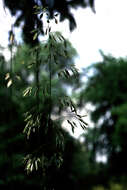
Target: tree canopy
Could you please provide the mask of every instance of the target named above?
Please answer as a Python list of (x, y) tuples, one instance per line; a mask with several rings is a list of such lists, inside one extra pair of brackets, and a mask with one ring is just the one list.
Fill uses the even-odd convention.
[(43, 25), (43, 21), (36, 13), (35, 15), (35, 11), (34, 7), (37, 6), (41, 6), (44, 8), (48, 7), (47, 8), (50, 14), (50, 17), (53, 18), (53, 16), (54, 12), (58, 12), (60, 15), (60, 21), (62, 21), (66, 19), (70, 20), (69, 21), (70, 30), (73, 30), (76, 26), (76, 22), (74, 16), (71, 12), (71, 8), (78, 8), (79, 6), (84, 8), (90, 6), (94, 11), (94, 0), (86, 0), (88, 1), (80, 0), (60, 0), (62, 1), (56, 0), (20, 0), (17, 2), (14, 0), (3, 0), (4, 4), (4, 7), (10, 8), (9, 9), (12, 15), (17, 17), (14, 25), (18, 27), (19, 27), (21, 23), (25, 23), (23, 25), (23, 38), (25, 42), (31, 44), (31, 45), (37, 43), (38, 41), (38, 39), (37, 38), (34, 42), (33, 38), (33, 34), (31, 32), (36, 27), (40, 29), (41, 34), (44, 34)]
[[(95, 159), (97, 152), (106, 156), (108, 160), (107, 163), (111, 174), (118, 176), (126, 172), (126, 159), (127, 152), (126, 154), (127, 146), (126, 139), (127, 131), (125, 127), (127, 123), (126, 116), (126, 106), (127, 98), (126, 94), (127, 88), (127, 58), (115, 58), (109, 55), (107, 56), (102, 53), (103, 61), (92, 65), (89, 69), (93, 71), (93, 75), (89, 77), (88, 81), (84, 90), (81, 94), (81, 101), (86, 103), (87, 102), (91, 102), (95, 109), (91, 113), (91, 118), (94, 123), (95, 127), (89, 131), (87, 137), (86, 135), (89, 144), (91, 140), (93, 151), (94, 155), (94, 159)], [(92, 136), (90, 139), (90, 133)]]

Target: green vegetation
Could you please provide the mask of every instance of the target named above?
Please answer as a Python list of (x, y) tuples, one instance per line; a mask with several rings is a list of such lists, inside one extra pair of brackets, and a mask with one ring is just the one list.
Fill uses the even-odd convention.
[[(99, 63), (94, 64), (87, 69), (93, 71), (93, 75), (89, 77), (88, 81), (85, 88), (82, 92), (80, 96), (80, 104), (83, 104), (89, 102), (94, 106), (94, 110), (91, 113), (91, 118), (94, 124), (94, 128), (89, 129), (84, 137), (85, 141), (88, 146), (90, 152), (90, 156), (92, 164), (96, 164), (96, 158), (97, 154), (104, 155), (107, 157), (107, 161), (105, 164), (105, 169), (102, 169), (105, 174), (105, 182), (108, 183), (112, 178), (114, 181), (114, 183), (120, 183), (120, 182), (125, 183), (125, 179), (123, 182), (122, 176), (126, 177), (127, 166), (126, 168), (127, 151), (126, 153), (127, 148), (126, 137), (127, 133), (126, 128), (127, 121), (126, 118), (127, 98), (126, 94), (127, 88), (127, 62), (126, 58), (119, 58), (117, 59), (111, 56), (107, 56), (102, 53), (103, 61)], [(111, 189), (115, 188), (115, 186), (111, 185)]]
[[(10, 61), (6, 62), (3, 56), (1, 56), (1, 105), (4, 109), (1, 110), (1, 151), (0, 166), (3, 173), (1, 181), (1, 187), (4, 187), (16, 189), (20, 185), (21, 188), (25, 187), (46, 188), (59, 188), (58, 184), (54, 183), (54, 176), (62, 176), (58, 179), (61, 180), (64, 172), (66, 172), (69, 163), (73, 161), (73, 156), (70, 157), (67, 163), (66, 156), (66, 150), (70, 147), (73, 155), (75, 152), (80, 150), (80, 145), (61, 128), (62, 121), (67, 118), (61, 115), (63, 111), (70, 107), (69, 113), (73, 112), (73, 116), (78, 118), (74, 104), (68, 96), (66, 90), (65, 86), (70, 86), (76, 89), (80, 85), (79, 75), (74, 65), (74, 56), (76, 56), (76, 52), (68, 41), (57, 41), (54, 39), (62, 36), (58, 33), (55, 35), (50, 37), (46, 44), (38, 46), (38, 49), (34, 48), (32, 49), (25, 45), (19, 45), (15, 54), (13, 55), (13, 47), (10, 49), (13, 56)], [(51, 60), (51, 57), (49, 53), (49, 49), (52, 45), (52, 55), (56, 58)], [(70, 120), (68, 120), (73, 130), (75, 126)], [(65, 50), (65, 44), (67, 50), (66, 55), (61, 53)], [(39, 62), (37, 74), (37, 60)], [(64, 168), (59, 171), (60, 166)], [(58, 48), (60, 54), (57, 55)], [(49, 63), (51, 63), (51, 67), (49, 69)], [(79, 122), (82, 123), (81, 116)], [(25, 121), (23, 116), (25, 112)], [(2, 105), (5, 101), (6, 105)], [(25, 168), (28, 172), (24, 171)], [(57, 119), (53, 118), (57, 116)], [(70, 166), (70, 172), (72, 170)], [(67, 176), (66, 180), (69, 180)], [(63, 167), (65, 162), (65, 167)], [(82, 125), (83, 128), (84, 123)]]
[[(89, 0), (86, 4), (84, 0), (76, 1), (61, 1), (61, 5), (57, 0), (51, 1), (21, 1), (17, 3), (11, 0), (4, 0), (5, 7), (8, 7), (14, 16), (18, 11), (22, 12), (16, 20), (15, 26), (20, 26), (21, 21), (24, 21), (23, 32), (23, 39), (25, 43), (19, 45), (15, 45), (13, 26), (9, 36), (9, 47), (11, 54), (11, 59), (7, 62), (2, 54), (0, 54), (0, 84), (1, 88), (0, 93), (0, 170), (0, 189), (16, 189), (31, 188), (49, 190), (69, 189), (78, 190), (125, 190), (127, 187), (127, 143), (126, 141), (127, 131), (126, 127), (127, 123), (126, 113), (127, 109), (127, 98), (126, 94), (127, 88), (127, 58), (115, 58), (109, 55), (105, 55), (101, 52), (104, 61), (92, 65), (86, 69), (88, 72), (92, 70), (92, 74), (88, 78), (86, 83), (81, 82), (81, 75), (76, 68), (74, 64), (74, 59), (78, 54), (67, 39), (58, 32), (52, 33), (50, 25), (50, 19), (54, 18), (55, 23), (58, 23), (57, 17), (59, 13), (61, 21), (67, 18), (70, 22), (70, 30), (74, 29), (76, 25), (74, 18), (70, 11), (69, 7), (79, 7), (77, 6), (87, 7), (89, 4), (94, 11), (94, 0)], [(73, 133), (78, 121), (82, 128), (86, 130), (82, 136), (84, 141), (81, 143), (70, 136), (62, 127), (62, 122), (66, 119)], [(90, 113), (93, 127), (88, 127), (82, 116), (77, 113), (77, 109), (82, 109), (87, 103), (91, 103), (95, 107)], [(40, 43), (38, 38), (40, 34), (44, 34), (42, 17), (44, 12), (47, 14), (47, 20), (48, 26), (45, 32), (48, 38), (45, 42)], [(97, 162), (97, 155), (105, 156), (107, 160), (105, 163)], [(68, 87), (72, 89), (72, 96), (76, 103), (73, 102), (71, 97), (67, 92)], [(77, 89), (82, 89), (78, 94), (73, 93)], [(58, 14), (53, 12), (54, 11), (58, 12)]]

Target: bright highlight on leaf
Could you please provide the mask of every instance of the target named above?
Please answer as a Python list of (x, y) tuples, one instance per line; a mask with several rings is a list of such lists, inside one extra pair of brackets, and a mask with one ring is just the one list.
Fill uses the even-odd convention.
[(12, 84), (12, 79), (10, 79), (7, 84), (7, 88), (9, 88)]
[(26, 88), (23, 92), (23, 97), (24, 97), (31, 94), (32, 88), (33, 87), (30, 87)]
[(34, 40), (37, 38), (38, 34), (39, 33), (35, 33), (33, 37), (33, 41)]
[(10, 78), (10, 73), (7, 73), (5, 77), (5, 81), (6, 80)]
[(21, 80), (21, 77), (18, 75), (16, 75), (16, 79)]
[(14, 40), (14, 36), (13, 32), (10, 36), (9, 42), (10, 41), (12, 44)]

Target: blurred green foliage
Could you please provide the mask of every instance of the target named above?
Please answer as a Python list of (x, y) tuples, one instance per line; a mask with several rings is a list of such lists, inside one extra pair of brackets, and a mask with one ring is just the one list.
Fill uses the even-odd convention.
[[(82, 143), (74, 139), (66, 132), (61, 127), (62, 119), (50, 120), (50, 127), (45, 133), (47, 114), (52, 108), (54, 116), (59, 116), (64, 107), (58, 109), (59, 105), (58, 97), (66, 96), (67, 92), (64, 87), (70, 87), (74, 90), (81, 87), (80, 75), (74, 68), (74, 58), (77, 54), (75, 50), (67, 40), (62, 43), (60, 33), (56, 33), (58, 41), (54, 40), (53, 35), (49, 35), (49, 39), (48, 43), (39, 44), (36, 32), (34, 35), (34, 39), (31, 31), (37, 27), (40, 33), (44, 35), (43, 26), (42, 15), (38, 17), (34, 12), (34, 7), (42, 3), (44, 7), (48, 7), (50, 18), (53, 18), (54, 11), (60, 13), (60, 20), (62, 21), (67, 18), (70, 22), (70, 30), (73, 30), (76, 26), (75, 20), (69, 8), (85, 7), (90, 6), (94, 11), (94, 1), (90, 0), (86, 2), (82, 0), (78, 1), (74, 0), (70, 1), (36, 1), (32, 0), (25, 1), (23, 0), (18, 3), (16, 1), (4, 0), (4, 5), (9, 8), (12, 14), (20, 13), (16, 19), (15, 26), (19, 26), (23, 20), (23, 39), (27, 44), (18, 45), (16, 53), (13, 57), (13, 69), (11, 73), (9, 68), (12, 61), (6, 62), (4, 57), (0, 54), (0, 84), (1, 88), (0, 93), (0, 163), (0, 189), (21, 189), (25, 188), (46, 189), (53, 189), (94, 190), (125, 190), (127, 187), (127, 140), (126, 142), (127, 131), (126, 127), (127, 123), (126, 110), (127, 112), (127, 98), (126, 94), (127, 88), (127, 58), (115, 58), (109, 55), (107, 56), (102, 53), (103, 61), (90, 66), (87, 71), (92, 70), (93, 74), (89, 77), (85, 86), (80, 95), (74, 95), (79, 98), (79, 108), (83, 107), (85, 103), (91, 103), (95, 108), (91, 113), (91, 118), (94, 124), (94, 128), (88, 128), (86, 134), (83, 134), (84, 142)], [(23, 133), (23, 130), (26, 125), (22, 114), (37, 104), (36, 98), (37, 76), (42, 87), (39, 92), (41, 116), (44, 116), (40, 120), (41, 127), (36, 134), (32, 130), (32, 136), (27, 135), (28, 140)], [(50, 85), (48, 73), (50, 69), (53, 78), (51, 82), (52, 88), (52, 106), (49, 110), (49, 100), (44, 94), (49, 93), (47, 89)], [(27, 156), (28, 168), (34, 172), (27, 175), (24, 169), (23, 159), (28, 153), (29, 160)], [(107, 161), (104, 163), (97, 163), (97, 154), (106, 155)], [(61, 142), (58, 136), (59, 131), (64, 139), (65, 145), (64, 150), (60, 144)], [(37, 166), (40, 156), (43, 161), (41, 169)], [(36, 124), (36, 114), (31, 112), (34, 116), (31, 124)], [(36, 68), (36, 54), (38, 57), (39, 64)], [(49, 60), (53, 63), (51, 69), (48, 64)], [(31, 121), (28, 114), (25, 121)], [(72, 131), (74, 131), (74, 122), (72, 126)], [(35, 46), (38, 44), (38, 52)], [(76, 107), (72, 105), (74, 111)], [(60, 77), (58, 80), (57, 73)], [(57, 25), (57, 20), (54, 21)], [(38, 77), (36, 74), (38, 71)], [(28, 96), (32, 93), (32, 96)]]
[[(96, 63), (88, 68), (88, 72), (92, 70), (92, 74), (89, 77), (84, 89), (80, 95), (80, 101), (79, 105), (83, 105), (87, 103), (91, 103), (94, 109), (91, 112), (91, 119), (95, 127), (89, 129), (84, 136), (84, 142), (87, 147), (90, 154), (90, 158), (91, 164), (96, 165), (97, 154), (104, 156), (103, 155), (107, 158), (107, 162), (104, 164), (105, 166), (101, 172), (103, 172), (107, 175), (103, 175), (103, 179), (99, 178), (103, 181), (105, 181), (103, 185), (108, 185), (108, 189), (123, 189), (122, 185), (119, 185), (119, 183), (126, 184), (125, 181), (123, 183), (122, 176), (127, 176), (127, 162), (126, 164), (127, 156), (127, 144), (126, 140), (127, 132), (126, 128), (127, 122), (126, 116), (127, 104), (127, 94), (126, 96), (127, 88), (127, 58), (115, 58), (110, 55), (105, 55), (101, 52), (103, 58), (103, 62)], [(109, 187), (109, 181), (114, 179), (113, 184)], [(100, 186), (94, 189), (104, 189)], [(101, 181), (99, 182), (101, 185)]]
[[(88, 128), (84, 136), (84, 140), (81, 144), (78, 140), (73, 139), (68, 133), (61, 129), (61, 131), (64, 137), (65, 145), (64, 151), (62, 150), (63, 157), (63, 162), (60, 169), (55, 166), (60, 164), (59, 163), (58, 157), (54, 157), (54, 160), (47, 170), (43, 166), (43, 169), (39, 168), (28, 175), (24, 170), (23, 158), (29, 153), (31, 154), (39, 145), (38, 143), (51, 142), (50, 146), (46, 148), (46, 154), (50, 155), (55, 152), (60, 153), (62, 149), (57, 149), (54, 145), (54, 131), (50, 129), (46, 136), (42, 134), (43, 138), (43, 141), (37, 141), (35, 137), (28, 140), (23, 133), (25, 125), (23, 114), (36, 101), (34, 96), (23, 97), (22, 93), (29, 85), (35, 85), (35, 66), (30, 64), (34, 59), (34, 55), (28, 45), (19, 45), (16, 53), (13, 58), (13, 71), (14, 73), (12, 86), (13, 91), (6, 87), (8, 82), (5, 78), (8, 78), (9, 68), (10, 63), (5, 61), (4, 57), (0, 54), (0, 74), (1, 78), (0, 83), (1, 87), (0, 96), (0, 116), (0, 153), (0, 188), (14, 189), (31, 188), (41, 189), (45, 187), (48, 189), (78, 189), (82, 190), (85, 188), (88, 190), (123, 190), (127, 188), (126, 161), (126, 145), (127, 147), (126, 138), (126, 112), (127, 108), (126, 99), (126, 75), (127, 69), (126, 58), (121, 58), (117, 59), (111, 56), (107, 56), (103, 55), (103, 62), (92, 65), (89, 69), (93, 69), (93, 75), (90, 76), (87, 82), (85, 88), (80, 95), (80, 105), (84, 106), (84, 102), (91, 102), (95, 108), (91, 113), (91, 117), (94, 124), (94, 128)], [(64, 89), (61, 83), (67, 86), (73, 85), (74, 89), (81, 87), (80, 76), (77, 77), (78, 85), (71, 81), (67, 81), (66, 78), (57, 79), (54, 69), (54, 78), (52, 82), (53, 88), (56, 88), (56, 92), (53, 93), (54, 106), (57, 101), (56, 95), (62, 95), (67, 93)], [(43, 64), (47, 53), (43, 54), (42, 52), (46, 51), (43, 46), (39, 54), (39, 55), (43, 61), (40, 67), (40, 77), (41, 85), (43, 86), (49, 78), (45, 71), (47, 68)], [(73, 61), (72, 57), (77, 53), (70, 47), (70, 57), (65, 58), (59, 68), (56, 63), (56, 69), (63, 69), (70, 58), (69, 64), (73, 65)], [(96, 160), (98, 153), (103, 154), (107, 157), (107, 163), (98, 163)], [(61, 126), (61, 122), (56, 121), (57, 125)], [(30, 76), (34, 77), (30, 81)], [(59, 85), (59, 89), (55, 87)], [(42, 103), (42, 108), (45, 107)], [(57, 112), (53, 111), (55, 115)], [(20, 76), (18, 78), (14, 76)]]

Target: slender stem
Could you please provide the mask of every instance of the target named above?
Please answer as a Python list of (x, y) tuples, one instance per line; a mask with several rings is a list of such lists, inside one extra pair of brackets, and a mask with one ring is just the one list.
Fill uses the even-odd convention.
[(52, 78), (52, 66), (51, 68), (52, 60), (52, 50), (50, 47), (50, 54), (49, 67), (49, 101), (50, 99), (49, 105), (50, 103), (49, 108), (49, 120), (51, 118), (51, 114), (52, 104), (52, 98), (51, 100), (52, 94), (52, 88), (51, 84)]
[(52, 73), (51, 68), (51, 59), (49, 62), (49, 89), (50, 99), (51, 101), (51, 85), (52, 75), (51, 71)]
[(37, 90), (36, 94), (37, 106), (37, 110), (39, 113), (39, 105), (40, 101), (39, 96), (40, 87), (39, 82), (39, 60), (38, 49), (37, 47), (36, 58), (36, 84)]
[[(11, 58), (10, 61), (10, 74), (12, 80), (13, 75), (12, 77), (13, 73), (13, 44), (11, 44), (10, 47)], [(12, 98), (13, 93), (12, 88), (12, 86), (10, 86), (10, 97)]]

